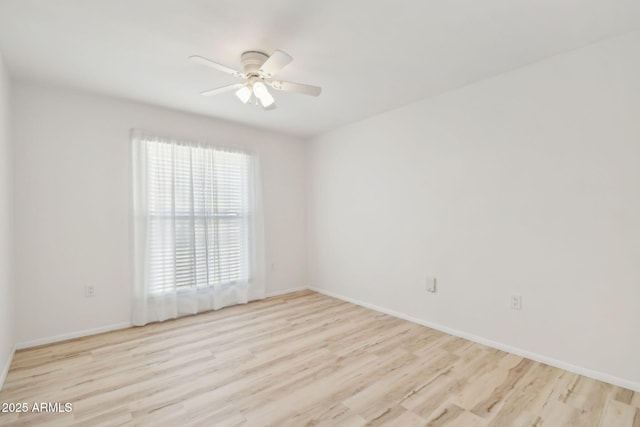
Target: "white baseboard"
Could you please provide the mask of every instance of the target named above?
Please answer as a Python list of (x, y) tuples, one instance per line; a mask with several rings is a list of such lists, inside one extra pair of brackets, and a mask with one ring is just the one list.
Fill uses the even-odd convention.
[(5, 363), (5, 365), (0, 373), (0, 391), (3, 389), (4, 383), (8, 374), (16, 349), (16, 346), (14, 345), (11, 352), (10, 353), (8, 359)]
[(286, 289), (267, 292), (266, 295), (267, 298), (296, 292), (304, 291), (310, 289), (307, 287), (298, 287), (294, 288), (290, 288)]
[[(121, 323), (115, 324), (84, 330), (31, 340), (23, 341), (16, 344), (15, 349), (24, 349), (44, 345), (67, 340), (77, 338), (98, 334), (131, 327), (133, 325), (129, 322), (123, 322)], [(305, 287), (298, 287), (274, 291), (266, 293), (265, 297), (271, 297), (296, 292), (309, 289)]]
[(24, 341), (17, 343), (15, 347), (19, 350), (53, 343), (66, 340), (88, 336), (112, 331), (122, 329), (128, 328), (132, 326), (130, 322), (124, 322), (115, 324), (89, 329), (47, 337)]
[(640, 383), (613, 376), (602, 372), (596, 371), (525, 350), (479, 336), (420, 319), (392, 310), (342, 295), (316, 287), (308, 287), (313, 291), (367, 308), (440, 331), (445, 333), (466, 339), (484, 345), (565, 370), (574, 373), (638, 392), (640, 392)]

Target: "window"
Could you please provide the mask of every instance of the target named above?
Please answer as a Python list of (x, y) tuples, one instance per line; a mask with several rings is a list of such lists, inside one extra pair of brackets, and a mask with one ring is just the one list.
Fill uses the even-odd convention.
[[(176, 297), (176, 314), (153, 316), (155, 320), (216, 308), (222, 304), (210, 300), (221, 299), (224, 288), (230, 289), (238, 302), (247, 302), (246, 290), (255, 272), (254, 252), (256, 247), (254, 184), (254, 157), (243, 151), (184, 143), (136, 134), (134, 138), (134, 200), (137, 267), (136, 284), (145, 304), (154, 299), (164, 306), (167, 298)], [(189, 295), (193, 297), (193, 301), (188, 301)], [(221, 305), (229, 305), (228, 300)]]

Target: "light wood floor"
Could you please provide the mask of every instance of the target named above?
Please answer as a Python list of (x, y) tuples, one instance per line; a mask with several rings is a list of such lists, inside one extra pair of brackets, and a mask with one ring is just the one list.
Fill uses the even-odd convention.
[(17, 352), (0, 397), (0, 402), (72, 402), (73, 412), (13, 414), (0, 413), (0, 425), (76, 426), (120, 425), (179, 426), (347, 426), (378, 425), (407, 427), (414, 426), (545, 426), (554, 427), (577, 426), (640, 426), (640, 394), (590, 379), (315, 293), (306, 291), (187, 318), (89, 337)]

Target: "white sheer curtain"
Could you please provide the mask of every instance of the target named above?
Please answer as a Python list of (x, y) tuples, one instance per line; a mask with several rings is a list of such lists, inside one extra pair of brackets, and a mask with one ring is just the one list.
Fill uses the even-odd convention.
[(132, 323), (136, 325), (212, 310), (265, 297), (264, 252), (259, 174), (257, 157), (245, 151), (157, 137), (135, 129), (132, 133), (134, 216), (134, 285)]

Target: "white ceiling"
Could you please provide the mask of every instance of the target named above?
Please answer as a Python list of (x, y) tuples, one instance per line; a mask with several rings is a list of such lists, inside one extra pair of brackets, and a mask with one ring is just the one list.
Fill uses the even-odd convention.
[[(640, 27), (640, 0), (342, 0), (180, 0), (0, 0), (0, 50), (14, 77), (66, 85), (306, 137), (548, 57)], [(269, 53), (279, 48), (293, 56), (294, 61), (279, 73), (279, 78), (322, 86), (324, 92), (317, 98), (276, 91), (277, 111), (266, 111), (239, 103), (232, 92), (206, 99), (198, 92), (235, 82), (234, 77), (188, 62), (187, 57), (197, 53), (238, 69), (240, 54), (246, 50), (259, 50)]]

